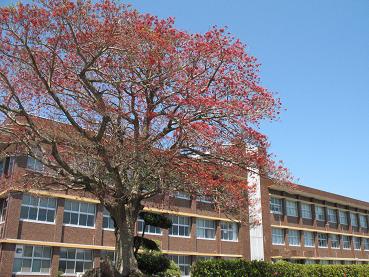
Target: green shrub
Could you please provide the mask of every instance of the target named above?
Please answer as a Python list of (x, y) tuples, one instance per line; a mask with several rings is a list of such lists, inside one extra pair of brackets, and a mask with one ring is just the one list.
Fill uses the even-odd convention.
[(369, 277), (369, 265), (308, 265), (296, 264), (285, 262), (280, 262), (274, 263), (259, 261), (231, 260), (204, 260), (198, 262), (192, 266), (191, 273), (191, 277), (224, 277), (222, 276), (232, 277), (312, 277)]
[(170, 261), (166, 256), (159, 252), (156, 253), (152, 252), (145, 252), (137, 254), (137, 260), (139, 269), (145, 274), (150, 275), (148, 276), (156, 275), (161, 272), (165, 272), (170, 266), (171, 265)]
[(158, 273), (158, 277), (179, 277), (181, 276), (181, 272), (179, 267), (178, 266), (174, 261), (170, 261), (170, 265), (168, 269), (166, 271)]

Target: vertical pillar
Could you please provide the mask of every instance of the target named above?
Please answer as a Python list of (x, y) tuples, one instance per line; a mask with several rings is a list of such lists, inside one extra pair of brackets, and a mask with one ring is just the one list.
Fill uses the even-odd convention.
[[(251, 223), (250, 228), (250, 254), (251, 260), (264, 260), (264, 244), (263, 223), (262, 216), (261, 193), (261, 187), (260, 178), (259, 174), (255, 173), (255, 169), (248, 171), (247, 181), (250, 187), (255, 187), (254, 192), (249, 194), (250, 201), (253, 205), (252, 210), (249, 210), (249, 219)], [(256, 222), (259, 224), (252, 224)]]

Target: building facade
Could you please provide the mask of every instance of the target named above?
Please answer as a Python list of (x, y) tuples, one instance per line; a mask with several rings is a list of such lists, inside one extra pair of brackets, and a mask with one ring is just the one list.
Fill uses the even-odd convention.
[[(231, 220), (214, 209), (211, 199), (203, 198), (195, 198), (182, 193), (160, 196), (145, 204), (145, 210), (160, 213), (164, 213), (172, 219), (173, 226), (168, 230), (146, 225), (146, 237), (159, 241), (161, 250), (180, 266), (183, 276), (189, 275), (191, 264), (197, 260), (215, 258), (230, 259), (241, 258), (273, 261), (280, 260), (302, 263), (369, 263), (369, 230), (368, 225), (369, 203), (301, 186), (278, 186), (254, 174), (247, 177), (256, 187), (253, 210), (249, 212), (251, 221), (259, 224), (250, 224)], [(48, 191), (23, 191), (7, 189), (14, 172), (25, 170), (42, 170), (42, 166), (30, 156), (7, 157), (0, 166), (2, 190), (0, 192), (0, 277), (17, 276), (56, 276), (61, 271), (64, 276), (75, 276), (88, 269), (99, 266), (100, 260), (107, 255), (112, 255), (115, 246), (113, 223), (108, 213), (98, 201), (86, 193), (59, 193)], [(139, 219), (136, 227), (138, 235), (143, 230), (143, 222)]]

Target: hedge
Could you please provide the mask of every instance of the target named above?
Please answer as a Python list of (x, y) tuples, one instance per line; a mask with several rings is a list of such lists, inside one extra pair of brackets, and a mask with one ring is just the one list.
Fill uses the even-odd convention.
[(369, 277), (369, 265), (325, 265), (311, 264), (307, 265), (282, 262), (273, 263), (260, 261), (228, 260), (215, 259), (213, 260), (203, 260), (199, 261), (192, 266), (191, 273), (191, 277), (222, 277), (224, 276), (231, 277), (293, 277)]

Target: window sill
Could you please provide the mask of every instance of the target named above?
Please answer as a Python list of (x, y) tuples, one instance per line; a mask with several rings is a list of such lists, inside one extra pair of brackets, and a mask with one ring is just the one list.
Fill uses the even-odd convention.
[(353, 249), (349, 248), (343, 248), (343, 250), (347, 250), (351, 251)]
[(328, 246), (324, 247), (322, 246), (318, 246), (318, 248), (324, 249), (328, 249)]
[[(161, 234), (153, 233), (145, 232), (145, 235), (162, 236), (162, 232)], [(141, 235), (142, 235), (142, 232), (136, 232)]]
[(311, 245), (311, 246), (304, 245), (305, 248), (315, 248), (315, 245)]
[(289, 244), (289, 246), (294, 247), (301, 247), (301, 245), (293, 245)]
[(221, 241), (226, 242), (239, 242), (238, 238), (237, 240), (229, 240), (221, 239)]
[(191, 236), (187, 236), (173, 235), (168, 235), (169, 237), (180, 238), (188, 238), (186, 239), (191, 238)]
[(288, 217), (293, 217), (298, 218), (298, 215), (289, 215), (287, 214)]
[(34, 272), (14, 272), (11, 274), (17, 275), (21, 275), (36, 276), (50, 276), (50, 273), (46, 273)]
[(115, 230), (111, 228), (103, 228), (104, 231), (110, 231), (114, 232)]
[(331, 247), (331, 249), (338, 250), (342, 249), (339, 247)]
[(95, 229), (95, 226), (92, 227), (88, 226), (75, 225), (71, 224), (63, 224), (63, 226), (70, 227), (80, 228), (85, 229)]
[(196, 237), (196, 239), (201, 240), (207, 240), (214, 241), (217, 239), (215, 238), (206, 238)]
[(281, 246), (285, 246), (285, 244), (272, 243), (272, 245)]
[(269, 212), (272, 214), (279, 215), (283, 215), (283, 213), (275, 212)]
[(40, 221), (36, 220), (22, 219), (21, 219), (18, 221), (27, 222), (41, 224), (55, 225), (55, 221), (53, 222)]

